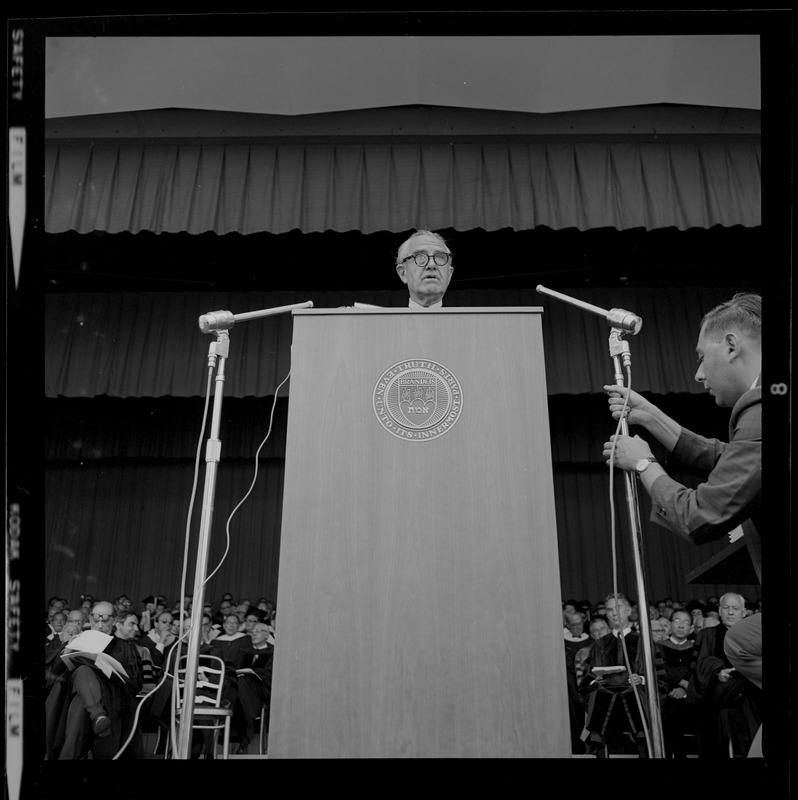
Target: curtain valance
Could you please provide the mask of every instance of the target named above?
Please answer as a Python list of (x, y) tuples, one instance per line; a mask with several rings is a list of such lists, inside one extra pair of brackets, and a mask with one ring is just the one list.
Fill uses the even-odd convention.
[(67, 231), (229, 233), (351, 231), (403, 231), (415, 228), (470, 230), (527, 229), (544, 226), (554, 229), (701, 227), (761, 224), (760, 144), (752, 142), (528, 142), (497, 142), (214, 144), (79, 143), (49, 140), (45, 148), (45, 230), (53, 234)]

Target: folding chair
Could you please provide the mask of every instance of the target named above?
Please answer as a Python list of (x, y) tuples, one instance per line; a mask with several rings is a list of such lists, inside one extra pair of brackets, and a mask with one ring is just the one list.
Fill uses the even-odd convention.
[(269, 706), (264, 703), (261, 708), (261, 712), (259, 718), (259, 730), (258, 751), (259, 755), (266, 755), (268, 744), (268, 726), (269, 722), (268, 713)]
[[(229, 759), (230, 731), (233, 709), (222, 707), (222, 696), (225, 674), (225, 663), (220, 657), (200, 654), (193, 713), (192, 730), (213, 731), (213, 754), (216, 754), (219, 730), (224, 732), (223, 745), (223, 759)], [(181, 656), (178, 663), (177, 680), (173, 682), (173, 696), (175, 704), (175, 721), (179, 725), (182, 719), (187, 656)]]

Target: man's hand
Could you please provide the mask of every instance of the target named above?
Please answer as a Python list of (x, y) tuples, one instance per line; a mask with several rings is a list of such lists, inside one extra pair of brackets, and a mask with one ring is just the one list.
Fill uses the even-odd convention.
[(624, 404), (624, 398), (628, 395), (628, 401), (625, 412), (627, 423), (631, 425), (641, 425), (645, 427), (651, 422), (654, 407), (652, 403), (644, 398), (640, 394), (625, 387), (614, 385), (606, 385), (602, 388), (608, 395), (608, 403), (611, 414), (615, 420), (619, 420)]
[(603, 455), (609, 467), (613, 443), (615, 441), (614, 460), (614, 466), (627, 471), (633, 470), (638, 461), (653, 456), (648, 444), (638, 436), (631, 437), (620, 435), (612, 435), (609, 440), (603, 444)]
[(728, 681), (732, 676), (732, 674), (735, 670), (732, 668), (726, 668), (719, 671), (717, 675), (719, 682), (724, 683)]
[(668, 416), (652, 403), (637, 393), (623, 386), (607, 385), (602, 388), (607, 392), (610, 411), (614, 419), (619, 420), (624, 404), (624, 398), (628, 396), (625, 417), (629, 425), (640, 425), (647, 429), (668, 451), (672, 451), (677, 443), (682, 431), (680, 424)]
[(687, 693), (685, 689), (681, 687), (677, 687), (669, 692), (668, 696), (674, 699), (683, 699), (686, 697)]

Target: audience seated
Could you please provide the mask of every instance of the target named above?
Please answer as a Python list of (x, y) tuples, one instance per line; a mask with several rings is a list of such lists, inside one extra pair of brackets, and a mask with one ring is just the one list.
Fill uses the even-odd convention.
[(234, 711), (234, 729), (239, 742), (238, 753), (245, 753), (254, 729), (255, 720), (263, 714), (260, 724), (268, 728), (274, 647), (267, 642), (270, 637), (270, 628), (263, 622), (258, 622), (253, 626), (250, 636), (250, 642), (242, 661), (242, 666), (238, 671), (238, 699)]
[(225, 619), (223, 633), (216, 637), (210, 645), (209, 651), (211, 655), (219, 656), (234, 669), (240, 669), (243, 664), (244, 653), (250, 645), (250, 638), (243, 632), (239, 630), (241, 623), (237, 614), (231, 614)]
[(588, 698), (586, 729), (590, 746), (597, 757), (605, 758), (613, 751), (623, 752), (627, 740), (634, 745), (639, 756), (645, 758), (649, 754), (640, 707), (644, 709), (644, 715), (649, 719), (647, 692), (643, 687), (646, 679), (656, 681), (660, 691), (665, 692), (665, 670), (661, 655), (654, 649), (656, 675), (645, 676), (644, 656), (640, 633), (632, 630), (629, 621), (630, 603), (624, 595), (609, 595), (604, 601), (612, 632), (592, 642), (589, 657), (589, 670), (584, 679), (583, 688)]
[(124, 737), (129, 733), (132, 720), (133, 702), (143, 683), (141, 655), (135, 642), (138, 632), (138, 620), (136, 614), (128, 613), (115, 617), (113, 604), (103, 601), (95, 604), (92, 610), (92, 629), (112, 636), (103, 651), (121, 664), (127, 676), (112, 673), (109, 678), (91, 661), (78, 664), (65, 681), (57, 678), (69, 670), (67, 663), (60, 657), (53, 660), (52, 671), (56, 679), (47, 695), (45, 712), (47, 759), (73, 760), (86, 758), (90, 750), (93, 759), (110, 759), (116, 754)]
[(666, 668), (667, 682), (667, 693), (662, 702), (662, 721), (666, 757), (685, 758), (687, 750), (685, 736), (695, 733), (695, 710), (693, 704), (686, 702), (691, 672), (692, 654), (694, 643), (689, 637), (692, 633), (692, 618), (689, 612), (681, 610), (674, 610), (671, 616), (671, 629), (668, 637), (659, 642)]
[(589, 634), (584, 632), (584, 620), (582, 614), (578, 611), (573, 611), (566, 614), (566, 628), (564, 632), (565, 657), (569, 710), (569, 718), (571, 734), (571, 747), (573, 753), (585, 753), (585, 745), (581, 738), (585, 719), (585, 710), (580, 696), (576, 679), (575, 658), (577, 652), (585, 647), (591, 640)]
[(156, 678), (161, 676), (168, 653), (177, 641), (177, 635), (173, 632), (174, 618), (170, 612), (164, 611), (155, 618), (152, 629), (138, 639), (138, 644), (149, 651)]
[(710, 759), (721, 759), (746, 756), (761, 722), (760, 707), (760, 690), (733, 668), (724, 651), (724, 641), (727, 631), (744, 618), (744, 597), (729, 591), (720, 598), (720, 618), (718, 624), (707, 628), (707, 622), (696, 637), (691, 665), (692, 674), (688, 690), (688, 701), (695, 704), (698, 722), (700, 757)]
[[(153, 689), (161, 678), (172, 648), (171, 662), (188, 652), (188, 639), (178, 642), (179, 612), (184, 609), (184, 626), (190, 626), (191, 595), (172, 605), (164, 594), (150, 594), (142, 599), (140, 617), (133, 613), (129, 595), (120, 593), (112, 604), (85, 593), (73, 609), (68, 600), (54, 595), (47, 601), (45, 619), (46, 759), (112, 758), (130, 732), (137, 693)], [(674, 599), (668, 596), (649, 604), (650, 628), (660, 699), (666, 758), (685, 758), (696, 732), (700, 758), (728, 758), (730, 740), (734, 756), (744, 756), (760, 721), (760, 688), (732, 671), (724, 655), (725, 631), (746, 615), (761, 613), (761, 599), (747, 607), (744, 599), (729, 591), (721, 597)], [(572, 753), (590, 752), (600, 757), (621, 750), (647, 755), (634, 693), (646, 709), (648, 700), (640, 676), (644, 673), (635, 605), (611, 596), (598, 602), (570, 599), (563, 603), (563, 639)], [(259, 724), (268, 726), (276, 621), (275, 602), (262, 595), (255, 604), (226, 591), (217, 606), (204, 602), (200, 651), (221, 656), (227, 669), (223, 699), (234, 710), (233, 735), (240, 753), (246, 753), (264, 706), (267, 712)], [(129, 678), (107, 677), (87, 662), (70, 671), (60, 656), (82, 630), (97, 630), (113, 636), (105, 650), (123, 664)], [(167, 677), (142, 708), (140, 718), (169, 729), (171, 707), (171, 678)], [(596, 667), (624, 664), (617, 634), (622, 630), (633, 673), (590, 673)], [(127, 757), (144, 756), (143, 749), (128, 746)]]

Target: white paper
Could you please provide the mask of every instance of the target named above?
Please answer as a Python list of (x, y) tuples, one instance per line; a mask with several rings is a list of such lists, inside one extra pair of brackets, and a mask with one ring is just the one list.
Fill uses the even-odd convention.
[(92, 630), (81, 632), (66, 645), (65, 649), (90, 653), (101, 653), (114, 637), (100, 631)]
[(109, 678), (115, 673), (121, 679), (129, 677), (127, 672), (119, 661), (106, 653), (94, 653), (87, 651), (72, 651), (62, 653), (61, 657), (65, 662), (71, 671), (83, 660), (90, 661)]

